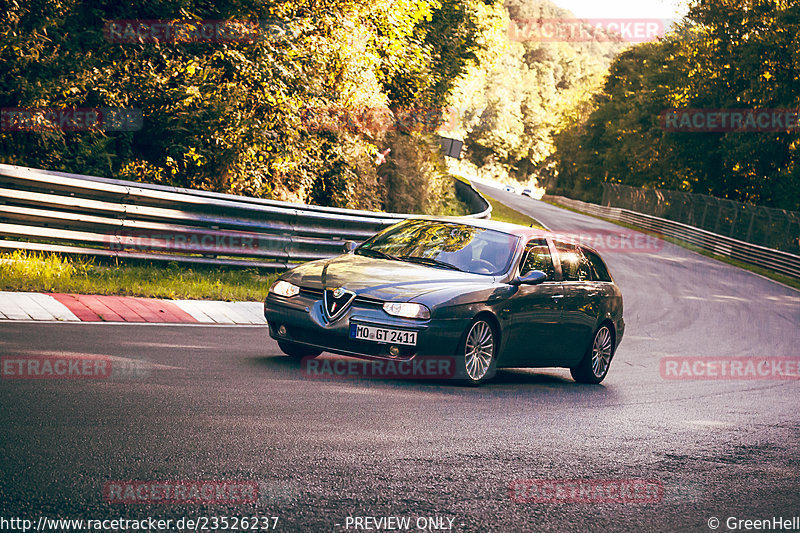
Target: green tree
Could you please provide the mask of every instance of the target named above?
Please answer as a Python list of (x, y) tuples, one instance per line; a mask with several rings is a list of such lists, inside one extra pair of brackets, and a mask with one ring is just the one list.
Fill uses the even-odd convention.
[[(7, 163), (292, 200), (382, 210), (391, 192), (379, 178), (374, 156), (391, 140), (384, 132), (367, 132), (341, 124), (329, 130), (318, 130), (306, 121), (308, 109), (342, 109), (353, 115), (363, 108), (408, 106), (442, 108), (453, 85), (479, 49), (478, 3), (470, 0), (412, 0), (392, 1), (336, 0), (329, 2), (230, 0), (216, 2), (152, 0), (131, 5), (105, 0), (33, 0), (26, 2), (12, 1), (0, 20), (0, 107), (118, 107), (142, 109), (143, 125), (141, 131), (115, 132), (81, 131), (26, 132), (0, 131), (0, 160)], [(116, 42), (103, 32), (108, 22), (139, 19), (193, 21), (210, 20), (259, 21), (276, 31), (262, 31), (256, 39), (239, 42)], [(436, 183), (439, 197), (452, 187), (420, 167), (407, 170), (426, 177), (426, 186)], [(433, 151), (418, 162), (437, 156)], [(439, 151), (430, 141), (426, 149)]]
[(667, 188), (704, 193), (753, 203), (798, 210), (800, 206), (800, 174), (797, 163), (797, 130), (772, 132), (687, 132), (665, 131), (657, 117), (670, 108), (707, 109), (799, 109), (800, 97), (795, 89), (800, 82), (800, 42), (796, 37), (800, 28), (800, 5), (780, 0), (749, 0), (745, 3), (729, 0), (700, 0), (693, 3), (686, 18), (679, 27), (660, 42), (641, 44), (619, 55), (612, 64), (603, 89), (593, 101), (593, 111), (584, 118), (572, 121), (556, 138), (555, 169), (550, 179), (552, 191), (598, 201), (602, 182), (614, 181), (636, 186)]

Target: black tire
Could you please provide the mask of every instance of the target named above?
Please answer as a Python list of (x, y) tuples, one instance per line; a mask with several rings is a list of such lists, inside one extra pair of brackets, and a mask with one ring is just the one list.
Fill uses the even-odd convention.
[(570, 369), (571, 375), (576, 382), (590, 384), (599, 384), (606, 377), (612, 359), (614, 354), (614, 335), (609, 325), (605, 322), (596, 331), (592, 341), (588, 348), (586, 353), (581, 361), (577, 366)]
[(278, 343), (279, 347), (283, 353), (290, 357), (297, 359), (308, 358), (313, 358), (319, 356), (322, 352), (322, 351), (312, 347), (288, 341), (279, 340)]
[(498, 346), (498, 336), (495, 327), (489, 322), (479, 317), (473, 320), (465, 332), (459, 350), (457, 360), (461, 365), (457, 375), (462, 384), (476, 386), (490, 379), (494, 376), (496, 366)]

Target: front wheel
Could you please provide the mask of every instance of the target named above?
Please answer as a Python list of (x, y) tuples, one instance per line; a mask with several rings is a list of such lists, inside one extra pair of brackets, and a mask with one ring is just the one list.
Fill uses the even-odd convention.
[(581, 383), (597, 384), (603, 381), (608, 371), (613, 353), (613, 336), (610, 329), (607, 325), (603, 325), (596, 331), (593, 341), (581, 362), (576, 367), (569, 369), (574, 380)]
[(482, 383), (492, 375), (495, 367), (497, 348), (496, 337), (493, 327), (486, 320), (476, 319), (471, 325), (462, 344), (462, 349), (464, 365), (462, 369), (465, 383), (475, 385)]
[(321, 354), (321, 350), (316, 349), (309, 346), (287, 341), (278, 341), (278, 345), (282, 352), (292, 358), (301, 359), (307, 357), (312, 358)]

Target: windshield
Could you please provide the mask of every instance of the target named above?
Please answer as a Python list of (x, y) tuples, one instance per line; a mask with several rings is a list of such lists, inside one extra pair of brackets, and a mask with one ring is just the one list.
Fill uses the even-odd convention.
[(445, 268), (478, 274), (497, 275), (507, 272), (519, 237), (505, 233), (452, 222), (438, 222), (422, 220), (409, 220), (371, 238), (356, 249), (356, 254), (395, 260), (413, 262), (436, 268)]

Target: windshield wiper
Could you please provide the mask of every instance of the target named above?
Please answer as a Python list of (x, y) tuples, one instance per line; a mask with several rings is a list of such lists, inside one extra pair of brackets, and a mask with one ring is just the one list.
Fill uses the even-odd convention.
[(354, 253), (360, 255), (371, 255), (379, 258), (391, 260), (398, 260), (398, 258), (389, 254), (387, 254), (378, 250), (367, 248), (357, 248)]
[(464, 270), (452, 264), (435, 259), (431, 258), (422, 257), (416, 256), (401, 256), (396, 258), (404, 261), (417, 263), (437, 267), (464, 272)]

